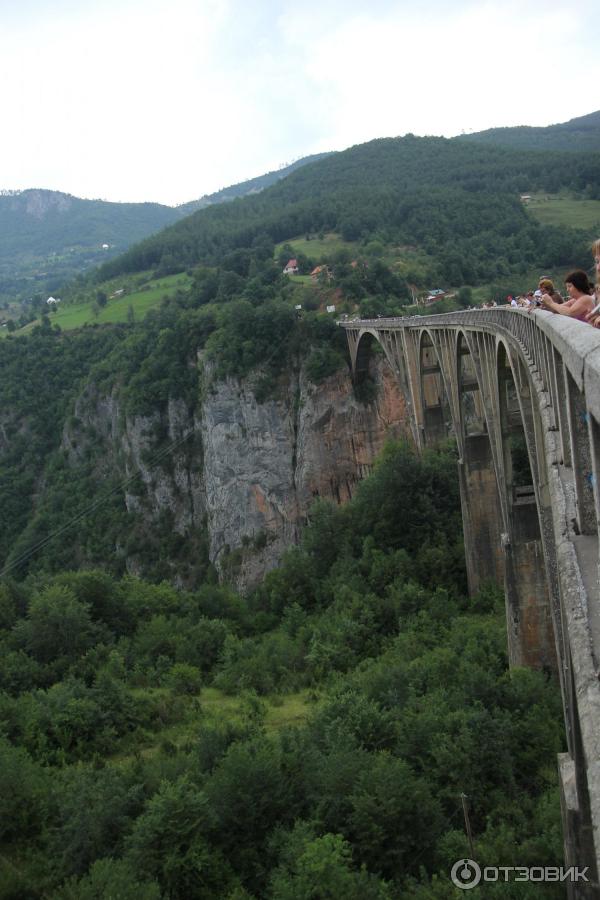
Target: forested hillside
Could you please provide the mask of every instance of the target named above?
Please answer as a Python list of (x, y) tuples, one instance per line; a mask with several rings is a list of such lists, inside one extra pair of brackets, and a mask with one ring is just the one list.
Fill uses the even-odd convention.
[(347, 240), (374, 239), (418, 246), (435, 255), (439, 268), (453, 284), (475, 284), (535, 266), (587, 265), (583, 235), (573, 230), (541, 226), (520, 203), (519, 193), (536, 190), (557, 191), (563, 188), (578, 192), (600, 190), (600, 155), (524, 152), (439, 138), (409, 137), (377, 140), (328, 157), (298, 171), (258, 195), (200, 211), (128, 251), (125, 255), (101, 267), (100, 279), (128, 272), (151, 269), (164, 274), (200, 264), (217, 265), (225, 254), (266, 241), (277, 243), (304, 234), (337, 231)]
[[(140, 570), (157, 578), (180, 578), (184, 564), (192, 563), (196, 579), (207, 571), (204, 515), (197, 512), (177, 536), (173, 534), (172, 502), (161, 501), (150, 520), (142, 515), (143, 497), (154, 497), (156, 483), (173, 471), (175, 457), (184, 470), (172, 482), (178, 498), (202, 470), (203, 411), (219, 378), (245, 378), (258, 369), (251, 389), (260, 403), (280, 396), (281, 416), (293, 415), (295, 396), (282, 395), (281, 385), (294, 370), (303, 370), (308, 381), (316, 383), (345, 366), (345, 338), (330, 317), (311, 311), (299, 320), (294, 310), (296, 291), (271, 260), (269, 247), (266, 260), (258, 249), (250, 260), (254, 275), (245, 279), (230, 269), (199, 272), (190, 291), (182, 292), (150, 314), (143, 323), (62, 333), (47, 319), (28, 336), (0, 341), (0, 539), (0, 565), (15, 565), (20, 575), (31, 566), (55, 572), (76, 559), (80, 565), (101, 564), (118, 574), (126, 570), (128, 558), (136, 556)], [(62, 528), (83, 510), (88, 510), (77, 526), (63, 535)], [(179, 455), (165, 452), (177, 442)], [(347, 275), (360, 288), (361, 276)], [(232, 551), (245, 536), (239, 533)]]
[[(108, 563), (120, 575), (145, 527), (132, 527), (122, 507), (127, 494), (118, 484), (145, 467), (138, 445), (143, 441), (148, 459), (167, 446), (174, 424), (168, 404), (181, 403), (177, 427), (198, 436), (203, 400), (220, 379), (251, 377), (258, 402), (287, 393), (286, 403), (294, 422), (296, 403), (283, 385), (290, 372), (315, 384), (346, 365), (344, 337), (321, 312), (332, 303), (339, 312), (402, 314), (411, 296), (408, 285), (456, 287), (520, 279), (529, 271), (589, 265), (588, 234), (571, 228), (539, 225), (518, 198), (521, 190), (568, 188), (579, 193), (600, 182), (600, 154), (526, 153), (441, 139), (408, 137), (371, 142), (308, 164), (260, 193), (197, 212), (105, 265), (95, 277), (74, 282), (64, 295), (64, 304), (87, 301), (111, 310), (111, 295), (132, 270), (154, 275), (184, 269), (189, 273), (185, 287), (174, 287), (170, 297), (138, 324), (134, 306), (120, 326), (62, 335), (45, 316), (42, 328), (26, 339), (0, 341), (1, 385), (0, 480), (6, 495), (0, 514), (0, 548), (4, 562), (12, 565), (48, 532), (56, 533), (80, 508), (95, 504), (100, 494), (114, 486), (112, 527), (100, 523), (98, 511), (85, 517), (79, 530), (76, 559), (87, 564)], [(27, 564), (56, 570), (65, 565), (70, 549), (54, 538)], [(202, 516), (194, 517), (197, 573), (207, 572)], [(294, 280), (281, 275), (287, 258), (297, 255), (304, 274)], [(90, 410), (90, 396), (111, 415), (109, 450), (105, 415)], [(306, 273), (325, 260), (327, 276), (314, 283)], [(326, 255), (321, 237), (336, 236), (337, 249)], [(170, 529), (166, 512), (158, 545)], [(302, 237), (303, 252), (285, 242)], [(161, 565), (151, 577), (174, 575)], [(462, 291), (455, 302), (469, 304), (470, 294)], [(79, 486), (77, 504), (70, 489), (75, 477)], [(94, 431), (104, 436), (105, 444), (90, 439)], [(110, 467), (105, 466), (106, 453), (116, 454)], [(182, 463), (190, 480), (192, 463)], [(134, 417), (147, 417), (144, 428)], [(172, 544), (166, 556), (179, 553)], [(149, 442), (144, 429), (156, 435)]]
[[(0, 584), (0, 811), (2, 897), (89, 900), (117, 896), (122, 900), (262, 900), (448, 898), (451, 864), (468, 853), (460, 794), (467, 794), (478, 859), (482, 865), (515, 865), (515, 847), (520, 865), (558, 865), (562, 854), (555, 756), (563, 747), (559, 690), (539, 672), (507, 669), (504, 606), (492, 590), (466, 600), (455, 457), (449, 451), (428, 452), (421, 461), (402, 445), (389, 448), (376, 470), (345, 508), (319, 503), (299, 547), (244, 601), (225, 588), (204, 584), (191, 593), (92, 571), (70, 572)], [(486, 887), (486, 897), (514, 896), (501, 884)], [(561, 898), (561, 885), (545, 885), (543, 896)], [(517, 895), (532, 900), (541, 894), (536, 883)]]
[[(31, 297), (38, 291), (60, 291), (69, 278), (115, 256), (119, 257), (101, 269), (101, 278), (151, 269), (163, 275), (181, 271), (199, 263), (215, 264), (223, 253), (266, 239), (276, 243), (306, 234), (335, 231), (347, 238), (413, 244), (435, 253), (441, 271), (449, 273), (454, 283), (478, 284), (538, 265), (544, 268), (583, 263), (580, 237), (562, 230), (539, 226), (519, 205), (518, 193), (567, 191), (589, 199), (600, 199), (600, 112), (554, 126), (495, 129), (453, 139), (407, 137), (374, 141), (337, 154), (319, 154), (173, 209), (155, 203), (133, 204), (83, 200), (56, 192), (35, 190), (0, 195), (0, 302)], [(126, 248), (153, 232), (161, 232), (122, 256)], [(232, 210), (222, 205), (234, 200)], [(176, 221), (173, 229), (159, 230)]]
[(5, 260), (25, 252), (38, 256), (62, 250), (70, 245), (75, 246), (100, 249), (103, 243), (113, 245), (120, 251), (149, 232), (159, 230), (177, 217), (173, 209), (156, 203), (111, 203), (100, 200), (85, 200), (58, 192), (42, 190), (25, 190), (27, 191), (0, 194), (0, 259)]
[[(108, 297), (130, 270), (144, 269), (148, 276), (181, 269), (189, 271), (189, 281), (139, 324), (133, 305), (126, 323), (105, 331), (60, 334), (45, 316), (42, 330), (28, 339), (0, 341), (3, 449), (0, 453), (0, 477), (7, 495), (0, 514), (0, 545), (4, 562), (13, 564), (49, 531), (53, 533), (108, 489), (114, 487), (112, 525), (101, 524), (99, 511), (85, 517), (78, 532), (76, 559), (87, 564), (107, 563), (119, 575), (133, 554), (146, 577), (175, 577), (156, 545), (148, 556), (162, 561), (151, 573), (140, 555), (140, 540), (148, 521), (135, 527), (125, 515), (121, 482), (145, 466), (134, 450), (144, 440), (149, 459), (167, 445), (174, 424), (169, 418), (169, 403), (183, 403), (179, 427), (198, 435), (199, 410), (212, 382), (229, 377), (246, 378), (254, 371), (256, 399), (281, 396), (283, 378), (293, 370), (315, 383), (345, 367), (346, 351), (343, 336), (321, 311), (332, 302), (340, 312), (401, 314), (410, 300), (409, 285), (454, 287), (517, 280), (534, 267), (543, 270), (589, 264), (588, 233), (570, 228), (540, 225), (519, 200), (519, 190), (569, 186), (575, 191), (600, 182), (600, 154), (523, 153), (432, 138), (409, 137), (371, 142), (302, 167), (261, 193), (197, 212), (104, 266), (96, 278), (76, 282), (65, 292), (64, 303), (88, 300), (112, 307)], [(100, 396), (107, 410), (120, 410), (110, 427), (116, 458), (106, 468), (107, 445), (90, 439), (92, 432), (107, 434), (102, 415), (81, 413), (78, 396)], [(202, 517), (194, 516), (194, 536), (182, 525), (183, 544), (195, 552), (194, 571), (205, 573), (208, 566)], [(66, 565), (70, 548), (54, 538), (27, 564), (56, 570)], [(282, 276), (286, 260), (297, 253), (304, 274), (326, 259), (328, 276), (317, 283)], [(322, 248), (311, 258), (285, 242), (302, 236), (306, 253), (327, 246), (318, 236), (338, 235), (338, 249), (324, 256)], [(181, 551), (165, 539), (170, 524), (166, 509), (156, 544), (171, 547), (164, 555), (173, 562)], [(148, 417), (145, 428), (157, 436), (148, 442), (141, 424), (123, 425), (127, 416)], [(72, 353), (86, 364), (74, 373), (69, 362)], [(198, 353), (211, 364), (210, 377), (198, 363)], [(29, 371), (40, 375), (23, 381), (18, 373)], [(461, 292), (457, 302), (469, 303), (469, 292)], [(189, 480), (193, 464), (181, 461)], [(296, 400), (286, 399), (293, 420)], [(78, 479), (77, 504), (70, 487)]]

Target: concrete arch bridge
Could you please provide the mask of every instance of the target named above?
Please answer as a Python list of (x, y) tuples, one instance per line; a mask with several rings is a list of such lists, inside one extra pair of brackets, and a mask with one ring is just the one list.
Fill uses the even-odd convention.
[(600, 330), (542, 310), (532, 314), (511, 307), (418, 317), (344, 321), (355, 381), (366, 378), (372, 353), (380, 347), (396, 376), (409, 409), (415, 445), (420, 449), (452, 434), (458, 445), (460, 483), (469, 589), (473, 592), (489, 578), (505, 586), (510, 664), (556, 670), (561, 684), (569, 750), (558, 759), (567, 865), (588, 866), (589, 883), (571, 887), (571, 896), (600, 898), (600, 613), (598, 554), (600, 511)]

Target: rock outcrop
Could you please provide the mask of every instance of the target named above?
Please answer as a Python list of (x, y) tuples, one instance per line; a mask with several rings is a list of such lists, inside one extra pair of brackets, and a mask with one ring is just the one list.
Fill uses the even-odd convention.
[(239, 549), (233, 574), (237, 587), (242, 589), (260, 579), (266, 570), (275, 566), (285, 548), (296, 541), (313, 499), (320, 496), (342, 502), (350, 498), (358, 481), (369, 472), (386, 439), (408, 433), (403, 399), (390, 373), (381, 364), (376, 371), (377, 394), (372, 404), (363, 406), (355, 399), (347, 372), (340, 372), (317, 386), (310, 382), (302, 370), (289, 378), (281, 397), (258, 404), (249, 381), (240, 383), (229, 379), (216, 384), (203, 405), (201, 422), (204, 457), (203, 470), (211, 559), (222, 573), (227, 565), (227, 557), (235, 547)]
[[(214, 381), (209, 362), (198, 362), (204, 366), (203, 397), (192, 414), (183, 401), (171, 400), (164, 414), (130, 417), (122, 410), (117, 389), (107, 396), (90, 384), (76, 402), (74, 413), (64, 431), (62, 446), (75, 466), (85, 454), (91, 442), (104, 448), (98, 459), (99, 475), (116, 468), (124, 483), (124, 499), (129, 512), (142, 519), (148, 534), (167, 513), (171, 529), (186, 540), (195, 540), (203, 530), (210, 560), (221, 577), (242, 591), (259, 581), (265, 572), (276, 565), (287, 547), (296, 542), (313, 500), (319, 496), (343, 503), (351, 497), (357, 484), (369, 471), (388, 437), (410, 436), (403, 398), (389, 370), (381, 360), (372, 368), (375, 387), (372, 403), (362, 404), (355, 398), (347, 370), (337, 373), (318, 385), (311, 383), (303, 369), (284, 375), (273, 398), (260, 403), (255, 399), (255, 379)], [(129, 571), (143, 574), (144, 566), (134, 554), (126, 559)]]

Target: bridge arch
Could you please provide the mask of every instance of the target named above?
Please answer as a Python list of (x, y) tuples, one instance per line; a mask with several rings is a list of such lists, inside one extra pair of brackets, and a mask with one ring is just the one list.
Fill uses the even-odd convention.
[(458, 466), (469, 591), (474, 594), (488, 581), (503, 585), (505, 580), (505, 563), (502, 545), (502, 535), (505, 531), (499, 485), (502, 480), (495, 461), (481, 376), (472, 345), (464, 331), (458, 331), (456, 335), (454, 369), (458, 395), (459, 422), (458, 429), (460, 454)]
[(374, 343), (381, 344), (378, 336), (372, 331), (368, 330), (364, 330), (361, 334), (357, 343), (354, 364), (355, 381), (359, 383), (363, 381), (367, 377), (373, 353), (373, 347)]
[(421, 407), (416, 388), (415, 368), (412, 364), (412, 356), (408, 347), (404, 345), (397, 333), (387, 334), (374, 328), (363, 328), (354, 333), (348, 331), (348, 336), (354, 383), (360, 385), (368, 375), (375, 342), (380, 345), (388, 362), (398, 381), (406, 403), (414, 443), (417, 448), (422, 447), (422, 416)]
[(448, 395), (446, 386), (444, 382), (443, 370), (436, 345), (431, 334), (427, 329), (423, 329), (420, 334), (419, 347), (419, 385), (420, 403), (422, 414), (422, 423), (423, 443), (427, 446), (431, 446), (451, 436), (456, 436), (456, 427), (452, 420)]

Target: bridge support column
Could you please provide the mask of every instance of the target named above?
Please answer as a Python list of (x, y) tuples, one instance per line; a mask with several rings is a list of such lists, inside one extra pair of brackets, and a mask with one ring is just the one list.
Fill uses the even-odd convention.
[(501, 546), (502, 518), (490, 442), (487, 434), (465, 436), (463, 458), (458, 465), (468, 583), (470, 595), (475, 594), (486, 581), (502, 585), (504, 581), (504, 561)]
[(550, 603), (536, 501), (533, 496), (517, 496), (512, 508), (510, 535), (504, 536), (505, 560), (505, 584), (509, 658), (511, 666), (525, 666), (552, 672), (557, 670), (556, 652)]

